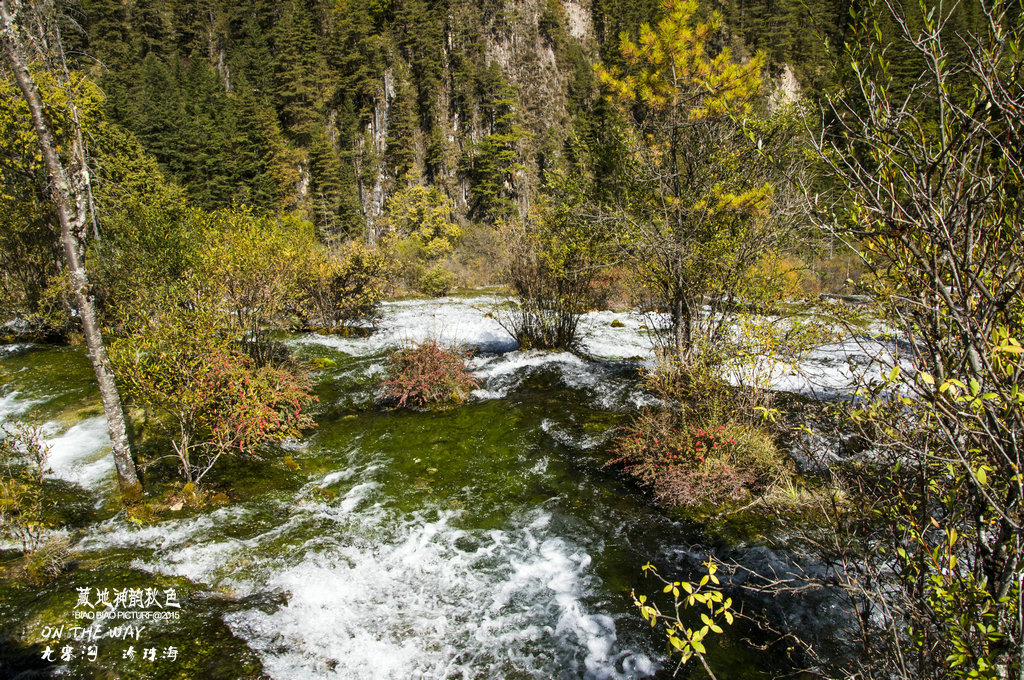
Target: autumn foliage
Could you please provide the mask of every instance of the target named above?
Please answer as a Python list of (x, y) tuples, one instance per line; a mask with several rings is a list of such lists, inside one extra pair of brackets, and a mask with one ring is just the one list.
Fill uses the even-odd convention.
[(147, 415), (146, 423), (170, 443), (186, 482), (198, 483), (223, 455), (252, 455), (262, 444), (298, 436), (301, 430), (314, 425), (307, 408), (314, 399), (307, 379), (286, 365), (258, 362), (242, 350), (234, 338), (225, 333), (216, 313), (199, 309), (188, 310), (176, 309), (156, 314), (149, 323), (130, 336), (117, 341), (112, 348), (112, 357), (130, 403)]
[(699, 426), (685, 423), (672, 412), (645, 409), (633, 424), (621, 429), (613, 450), (617, 456), (609, 464), (619, 464), (626, 473), (651, 490), (659, 501), (668, 505), (694, 505), (715, 504), (742, 499), (752, 492), (767, 487), (783, 470), (773, 446), (755, 431), (733, 424), (709, 426)]
[(478, 384), (469, 371), (466, 362), (467, 354), (452, 348), (443, 347), (435, 340), (431, 339), (418, 344), (412, 344), (397, 351), (390, 356), (386, 378), (381, 383), (383, 388), (382, 401), (399, 407), (412, 406), (424, 406), (452, 401), (463, 402)]

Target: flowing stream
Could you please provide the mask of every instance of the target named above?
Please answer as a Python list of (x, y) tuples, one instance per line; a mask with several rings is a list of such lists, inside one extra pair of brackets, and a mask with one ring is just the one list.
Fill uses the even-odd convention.
[[(638, 385), (638, 368), (651, 359), (645, 319), (607, 312), (587, 315), (583, 355), (519, 351), (489, 313), (498, 300), (475, 297), (388, 303), (378, 332), (365, 338), (305, 335), (287, 340), (298, 356), (328, 360), (316, 375), (319, 426), (300, 442), (268, 452), (261, 461), (223, 460), (210, 476), (231, 502), (197, 511), (187, 507), (150, 522), (129, 521), (117, 506), (113, 466), (90, 367), (82, 349), (22, 345), (0, 348), (0, 419), (27, 418), (45, 422), (52, 449), (50, 482), (73, 546), (73, 560), (57, 578), (42, 585), (8, 577), (0, 582), (0, 614), (5, 622), (0, 668), (79, 678), (622, 678), (671, 677), (663, 639), (637, 615), (628, 596), (631, 588), (652, 594), (658, 590), (639, 570), (649, 559), (674, 577), (695, 578), (709, 551), (726, 543), (730, 551), (758, 550), (757, 528), (722, 534), (662, 511), (604, 467), (612, 431), (649, 399)], [(477, 350), (472, 364), (481, 386), (465, 405), (440, 411), (380, 410), (373, 402), (389, 348), (430, 336)], [(80, 588), (103, 589), (175, 589), (178, 619), (146, 620), (133, 640), (111, 635), (111, 621), (95, 640), (73, 638), (70, 628), (87, 626), (74, 612), (89, 610), (80, 601)], [(719, 678), (771, 678), (792, 668), (783, 648), (755, 653), (740, 639), (757, 633), (739, 623), (709, 643), (709, 658)], [(870, 350), (839, 345), (813, 356), (808, 377), (780, 376), (788, 390), (842, 391), (858, 368), (870, 368)], [(804, 603), (792, 620), (825, 627), (828, 605)], [(73, 659), (61, 661), (62, 647), (72, 647)], [(42, 660), (48, 646), (55, 661)]]

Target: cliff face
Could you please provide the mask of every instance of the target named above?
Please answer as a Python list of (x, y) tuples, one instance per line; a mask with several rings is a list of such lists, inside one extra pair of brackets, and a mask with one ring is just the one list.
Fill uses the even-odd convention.
[(435, 183), (454, 199), (459, 218), (491, 222), (523, 211), (562, 151), (572, 120), (595, 96), (591, 66), (598, 54), (592, 7), (587, 0), (296, 0), (282, 4), (228, 0), (212, 3), (165, 0), (84, 0), (82, 51), (95, 59), (82, 63), (97, 72), (114, 119), (129, 128), (198, 202), (213, 206), (240, 200), (271, 208), (297, 206), (307, 209), (326, 235), (362, 232), (372, 239), (381, 230), (389, 196), (408, 183)]

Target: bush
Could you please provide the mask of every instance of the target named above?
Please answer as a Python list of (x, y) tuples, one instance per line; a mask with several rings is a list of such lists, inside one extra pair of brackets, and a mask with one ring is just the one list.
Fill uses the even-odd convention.
[(446, 295), (454, 288), (457, 283), (456, 276), (439, 264), (438, 264), (422, 272), (419, 277), (416, 286), (418, 291), (430, 297), (438, 297)]
[(452, 348), (441, 347), (436, 340), (428, 340), (422, 343), (402, 348), (391, 355), (386, 378), (381, 382), (383, 389), (382, 401), (402, 407), (410, 405), (420, 407), (449, 401), (462, 402), (466, 400), (471, 390), (479, 385), (469, 372), (466, 364), (467, 354)]
[(597, 301), (592, 284), (602, 262), (605, 244), (602, 236), (578, 218), (571, 204), (552, 208), (541, 202), (534, 210), (530, 221), (505, 224), (501, 232), (509, 260), (504, 274), (517, 299), (516, 307), (498, 318), (499, 323), (513, 336), (522, 348), (574, 350), (578, 343), (578, 325), (581, 314), (594, 307)]
[(111, 349), (111, 357), (129, 402), (146, 413), (148, 419), (170, 442), (187, 483), (198, 483), (223, 454), (251, 454), (264, 442), (285, 440), (314, 424), (305, 410), (313, 399), (307, 379), (279, 362), (260, 364), (237, 348), (219, 314), (200, 308), (188, 310), (175, 307), (170, 311), (155, 312), (150, 322), (131, 335), (115, 342)]
[(651, 489), (657, 499), (664, 504), (676, 506), (715, 504), (740, 499), (754, 492), (765, 490), (788, 476), (783, 457), (779, 454), (767, 433), (751, 427), (731, 422), (719, 425), (699, 425), (685, 422), (680, 414), (664, 410), (645, 409), (633, 424), (622, 429), (622, 433), (615, 441), (616, 458), (608, 464), (621, 464), (626, 473)]
[(197, 213), (198, 230), (202, 237), (202, 251), (196, 277), (205, 285), (209, 295), (221, 301), (232, 314), (228, 318), (233, 331), (238, 337), (247, 339), (244, 350), (260, 363), (273, 362), (275, 352), (271, 338), (271, 325), (292, 309), (299, 296), (299, 279), (304, 270), (308, 269), (307, 254), (317, 247), (312, 224), (293, 216), (280, 217), (245, 208), (221, 210), (210, 213)]
[(45, 529), (43, 488), (44, 476), (48, 471), (49, 449), (44, 440), (41, 428), (20, 423), (2, 423), (0, 427), (0, 525), (4, 536), (11, 540), (20, 542), (24, 552), (31, 552), (39, 547)]
[(332, 251), (317, 250), (312, 253), (306, 271), (300, 275), (300, 294), (299, 311), (308, 325), (328, 330), (350, 326), (355, 322), (376, 318), (386, 281), (393, 272), (393, 255), (385, 248), (372, 249), (358, 242), (349, 242)]

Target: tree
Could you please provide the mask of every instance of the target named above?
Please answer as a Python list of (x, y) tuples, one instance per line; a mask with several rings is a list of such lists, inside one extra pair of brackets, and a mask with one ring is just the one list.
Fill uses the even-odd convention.
[(496, 220), (509, 217), (516, 212), (515, 200), (518, 196), (516, 174), (524, 169), (519, 159), (518, 146), (525, 133), (516, 123), (517, 115), (517, 101), (513, 87), (508, 83), (495, 62), (491, 62), (484, 72), (484, 78), (481, 108), (484, 129), (488, 132), (470, 151), (463, 167), (472, 182), (470, 190), (470, 215), (479, 219)]
[[(841, 545), (857, 545), (843, 583), (856, 602), (863, 652), (861, 677), (1024, 678), (1024, 633), (1021, 622), (1024, 545), (1024, 347), (1024, 207), (1020, 192), (1024, 178), (1024, 42), (1021, 1), (982, 3), (987, 26), (977, 33), (950, 36), (942, 10), (924, 11), (911, 19), (888, 3), (871, 1), (857, 18), (856, 31), (842, 54), (851, 85), (828, 101), (831, 124), (815, 143), (830, 178), (843, 190), (833, 207), (818, 199), (815, 216), (825, 229), (857, 246), (879, 282), (874, 288), (888, 323), (900, 332), (902, 361), (884, 379), (867, 386), (849, 415), (873, 456), (837, 472), (847, 488), (861, 488), (855, 521), (836, 521)], [(902, 51), (914, 51), (925, 68), (911, 88), (901, 87), (879, 27), (884, 22), (894, 23)], [(952, 59), (951, 40), (966, 60)]]
[(404, 276), (408, 284), (423, 293), (433, 296), (446, 294), (456, 283), (454, 276), (440, 265), (440, 260), (451, 253), (462, 232), (458, 225), (452, 220), (453, 206), (452, 200), (437, 188), (420, 185), (412, 185), (392, 195), (387, 204), (387, 223), (396, 237), (397, 254), (404, 262)]
[(0, 191), (4, 197), (0, 204), (0, 279), (3, 283), (0, 299), (0, 307), (8, 318), (18, 318), (27, 322), (26, 331), (47, 335), (70, 330), (71, 320), (62, 303), (66, 298), (66, 282), (60, 274), (61, 253), (54, 237), (56, 218), (53, 204), (48, 195), (48, 173), (38, 153), (38, 144), (27, 106), (13, 82), (5, 78), (0, 81)]
[(318, 76), (326, 72), (319, 50), (312, 20), (303, 0), (293, 0), (287, 7), (276, 30), (276, 58), (274, 68), (274, 97), (284, 131), (293, 139), (303, 143), (309, 142), (315, 126), (321, 98), (317, 80)]
[[(761, 91), (762, 55), (743, 63), (735, 63), (728, 48), (712, 55), (709, 50), (721, 26), (721, 16), (714, 12), (707, 21), (697, 20), (697, 0), (666, 0), (664, 17), (654, 26), (642, 24), (637, 42), (623, 34), (620, 46), (626, 69), (598, 67), (600, 79), (626, 123), (621, 139), (623, 194), (603, 211), (618, 232), (621, 250), (660, 307), (670, 314), (669, 350), (687, 366), (711, 350), (715, 339), (727, 329), (726, 320), (749, 280), (746, 273), (764, 252), (778, 245), (787, 228), (779, 209), (782, 196), (774, 180), (774, 171), (744, 132), (742, 121), (755, 116), (754, 103)], [(776, 139), (776, 130), (764, 136)]]
[(578, 323), (582, 314), (596, 306), (596, 296), (592, 284), (601, 267), (608, 261), (608, 237), (602, 230), (594, 229), (581, 217), (579, 194), (574, 187), (559, 191), (570, 180), (558, 174), (549, 185), (555, 195), (552, 201), (540, 201), (533, 206), (528, 219), (511, 221), (503, 225), (501, 235), (507, 256), (504, 277), (518, 299), (515, 308), (498, 314), (498, 320), (523, 348), (576, 350), (579, 342)]
[(193, 218), (203, 246), (196, 272), (211, 298), (219, 301), (231, 312), (229, 326), (237, 340), (241, 341), (249, 354), (261, 365), (275, 361), (275, 347), (270, 336), (272, 324), (284, 313), (291, 310), (299, 297), (298, 282), (308, 251), (314, 247), (315, 239), (311, 224), (293, 216), (282, 218), (245, 208), (221, 210), (210, 213), (193, 212)]
[[(30, 35), (25, 23), (19, 22), (19, 17), (30, 10), (16, 0), (1, 0), (0, 5), (0, 35), (8, 64), (29, 108), (38, 140), (39, 149), (49, 173), (51, 198), (56, 209), (60, 230), (60, 241), (63, 249), (75, 303), (99, 386), (121, 492), (126, 500), (133, 499), (142, 493), (128, 441), (123, 408), (110, 364), (83, 262), (79, 236), (88, 225), (90, 182), (81, 128), (78, 124), (73, 98), (67, 103), (71, 111), (70, 145), (64, 144), (70, 151), (69, 170), (65, 170), (65, 161), (60, 157), (50, 117), (44, 108), (43, 97), (30, 70), (24, 36)], [(59, 49), (59, 38), (49, 42)]]

